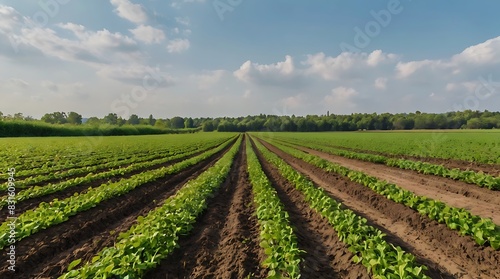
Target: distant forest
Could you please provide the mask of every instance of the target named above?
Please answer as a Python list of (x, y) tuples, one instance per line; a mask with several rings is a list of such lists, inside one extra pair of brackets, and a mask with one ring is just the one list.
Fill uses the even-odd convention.
[(261, 115), (241, 117), (194, 118), (177, 116), (169, 119), (157, 119), (151, 115), (144, 119), (133, 113), (127, 120), (112, 113), (101, 118), (93, 117), (86, 119), (76, 112), (57, 112), (45, 114), (40, 120), (23, 116), (22, 112), (12, 115), (3, 115), (0, 111), (0, 136), (30, 136), (73, 135), (114, 135), (141, 134), (181, 132), (186, 129), (192, 132), (200, 130), (208, 132), (212, 131), (229, 132), (262, 131), (295, 131), (299, 132), (377, 130), (447, 129), (493, 129), (500, 128), (500, 112), (466, 110), (459, 112), (435, 113), (423, 113), (419, 111), (412, 113), (400, 113), (396, 114), (386, 113), (379, 114), (355, 113), (348, 115), (337, 115), (333, 114), (321, 115), (293, 116)]

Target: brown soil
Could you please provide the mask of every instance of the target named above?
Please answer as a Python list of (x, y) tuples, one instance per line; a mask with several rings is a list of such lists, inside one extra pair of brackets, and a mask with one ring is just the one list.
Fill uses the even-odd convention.
[[(43, 186), (49, 183), (55, 184), (63, 181), (80, 177), (84, 177), (89, 173), (85, 173), (81, 174), (76, 174), (67, 176), (60, 178), (49, 179), (32, 184), (26, 186), (22, 188), (17, 188), (23, 190), (33, 186)], [(188, 157), (193, 157), (201, 154), (206, 151), (217, 147), (223, 144), (223, 143), (216, 145), (204, 150), (201, 150), (193, 154), (177, 159), (171, 161), (161, 165), (160, 164), (158, 168), (164, 165), (167, 165), (181, 161)], [(136, 162), (131, 164), (124, 164), (110, 168), (101, 168), (94, 173), (96, 174), (122, 168), (125, 168), (133, 164), (142, 163), (146, 161), (140, 160)], [(150, 161), (158, 159), (165, 158), (165, 155), (159, 155), (149, 159), (148, 161)], [(54, 172), (68, 171), (77, 168), (81, 168), (82, 166), (74, 167), (63, 169)], [(29, 177), (29, 176), (24, 176), (16, 177), (16, 180), (20, 180)], [(137, 170), (130, 174), (131, 175), (145, 171), (143, 170)], [(0, 184), (7, 181), (6, 179), (0, 179)], [(133, 156), (128, 156), (122, 159), (125, 160), (129, 159)], [(0, 193), (4, 194), (8, 191), (2, 190)]]
[(418, 195), (427, 197), (444, 202), (450, 206), (468, 209), (472, 214), (484, 217), (491, 218), (496, 224), (500, 224), (500, 195), (500, 191), (494, 191), (474, 185), (438, 176), (421, 174), (417, 172), (384, 165), (336, 156), (310, 149), (299, 147), (302, 150), (327, 160), (341, 165), (353, 170), (360, 171), (377, 178), (397, 185)]
[(415, 211), (403, 205), (395, 203), (359, 184), (350, 181), (346, 178), (320, 169), (293, 157), (264, 142), (263, 143), (272, 151), (289, 163), (296, 169), (306, 175), (319, 186), (323, 188), (334, 198), (342, 202), (344, 206), (366, 218), (370, 224), (380, 229), (388, 235), (386, 239), (390, 242), (400, 246), (417, 257), (417, 261), (429, 267), (427, 274), (432, 278), (500, 278), (500, 251), (495, 251), (490, 247), (479, 247), (472, 238), (460, 236), (457, 232), (450, 230), (444, 225), (431, 220)]
[(353, 255), (345, 244), (338, 239), (336, 232), (327, 220), (309, 206), (301, 192), (295, 189), (293, 185), (286, 179), (280, 175), (277, 169), (266, 161), (254, 146), (264, 171), (274, 186), (290, 217), (290, 221), (298, 238), (299, 249), (306, 252), (303, 256), (303, 260), (301, 266), (301, 274), (302, 278), (370, 278), (364, 266), (353, 263), (351, 259)]
[(243, 144), (228, 177), (219, 190), (216, 196), (208, 202), (208, 208), (201, 217), (190, 234), (180, 239), (180, 247), (156, 268), (143, 277), (148, 278), (245, 278), (249, 276), (253, 278), (265, 278), (267, 273), (260, 265), (263, 258), (263, 254), (259, 246), (259, 230), (256, 218), (253, 202), (252, 188), (248, 181), (248, 176), (246, 168), (246, 157), (245, 148)]
[[(116, 182), (122, 179), (127, 179), (134, 175), (147, 171), (158, 169), (169, 166), (184, 160), (197, 156), (205, 151), (201, 151), (194, 154), (150, 167), (137, 170), (128, 173), (124, 175), (121, 175), (105, 179), (100, 179), (89, 183), (85, 183), (75, 186), (64, 189), (60, 191), (43, 196), (33, 198), (18, 202), (16, 205), (16, 212), (20, 214), (25, 211), (36, 208), (40, 203), (45, 202), (49, 202), (57, 198), (57, 199), (61, 200), (70, 197), (76, 193), (85, 193), (89, 187), (98, 187), (105, 183), (112, 182)], [(0, 220), (5, 221), (8, 216), (8, 210), (0, 210)], [(230, 145), (225, 149), (223, 150), (228, 150)], [(233, 140), (232, 144), (233, 143), (237, 140)]]
[[(115, 240), (119, 233), (128, 230), (134, 223), (138, 216), (144, 215), (161, 204), (161, 202), (173, 194), (188, 181), (196, 177), (216, 162), (229, 149), (225, 149), (206, 160), (175, 175), (168, 176), (161, 180), (151, 183), (147, 183), (133, 190), (126, 195), (110, 199), (89, 210), (78, 213), (67, 221), (37, 233), (16, 243), (16, 273), (9, 272), (5, 265), (0, 271), (0, 278), (56, 278), (62, 274), (67, 266), (74, 260), (82, 258), (84, 262), (88, 261), (102, 248), (113, 245)], [(0, 256), (0, 261), (7, 262), (5, 249)]]
[(436, 158), (428, 157), (413, 156), (403, 155), (398, 155), (372, 151), (359, 149), (350, 148), (334, 146), (334, 148), (342, 149), (356, 152), (372, 154), (385, 156), (391, 158), (405, 159), (410, 160), (426, 162), (444, 166), (451, 169), (456, 168), (463, 170), (472, 170), (478, 172), (483, 172), (495, 176), (500, 176), (500, 165), (496, 164), (490, 164), (475, 162), (453, 159)]

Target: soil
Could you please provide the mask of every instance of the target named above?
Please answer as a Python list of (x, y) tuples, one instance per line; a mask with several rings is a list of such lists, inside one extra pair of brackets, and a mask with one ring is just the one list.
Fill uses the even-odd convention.
[[(151, 167), (140, 169), (130, 172), (124, 175), (117, 176), (109, 178), (96, 180), (89, 183), (85, 183), (75, 186), (64, 189), (50, 194), (21, 201), (16, 204), (16, 212), (24, 212), (24, 211), (36, 208), (40, 203), (45, 202), (49, 202), (57, 198), (60, 200), (65, 199), (72, 196), (76, 193), (85, 193), (89, 187), (95, 188), (105, 183), (112, 182), (116, 182), (122, 179), (127, 179), (134, 175), (147, 171), (158, 169), (169, 166), (184, 160), (197, 156), (204, 152), (203, 150), (192, 155), (177, 159), (161, 164), (156, 165)], [(0, 210), (0, 220), (4, 221), (8, 216), (8, 210)], [(68, 179), (70, 178), (65, 178), (52, 183), (57, 183)], [(229, 150), (229, 145), (228, 147), (223, 150)], [(232, 143), (236, 142), (234, 139)]]
[(500, 164), (489, 164), (462, 160), (426, 157), (403, 155), (398, 155), (359, 149), (340, 147), (335, 146), (335, 148), (364, 153), (379, 155), (385, 156), (391, 158), (404, 159), (418, 161), (426, 162), (430, 163), (444, 166), (451, 169), (457, 168), (463, 170), (470, 170), (478, 172), (481, 172), (495, 176), (500, 176)]
[[(102, 248), (113, 245), (119, 233), (128, 230), (135, 222), (138, 216), (144, 215), (158, 206), (166, 199), (177, 192), (187, 181), (196, 177), (215, 163), (229, 149), (228, 148), (212, 156), (206, 160), (175, 175), (171, 175), (152, 183), (147, 183), (122, 196), (105, 201), (95, 207), (71, 217), (68, 221), (43, 230), (16, 243), (16, 273), (8, 271), (5, 265), (0, 271), (0, 278), (56, 278), (66, 271), (66, 267), (74, 260), (81, 258), (83, 263), (90, 260)], [(0, 261), (7, 262), (6, 249), (0, 256)]]
[(314, 155), (318, 156), (331, 162), (339, 164), (353, 170), (360, 171), (377, 178), (397, 185), (418, 195), (441, 201), (451, 206), (469, 210), (472, 214), (487, 218), (491, 218), (496, 224), (500, 224), (500, 195), (500, 191), (494, 191), (471, 184), (438, 176), (421, 174), (411, 170), (404, 170), (399, 168), (337, 156), (306, 148), (300, 147), (300, 149)]
[[(490, 247), (481, 247), (470, 237), (463, 236), (403, 205), (393, 202), (363, 186), (337, 174), (327, 172), (283, 152), (268, 143), (261, 141), (265, 146), (314, 182), (315, 186), (323, 188), (329, 196), (342, 203), (344, 207), (367, 219), (369, 224), (385, 232), (387, 241), (416, 256), (417, 262), (428, 267), (426, 274), (432, 278), (447, 278), (472, 279), (500, 278), (500, 251), (495, 251)], [(266, 258), (260, 246), (259, 227), (256, 216), (251, 185), (248, 178), (245, 148), (243, 143), (231, 168), (229, 176), (209, 200), (207, 209), (201, 214), (189, 235), (181, 236), (178, 248), (155, 268), (147, 273), (143, 278), (266, 278), (267, 271), (260, 263)], [(215, 163), (227, 151), (229, 147), (206, 160), (179, 173), (139, 187), (125, 195), (105, 201), (93, 208), (75, 215), (65, 222), (41, 231), (16, 243), (16, 272), (11, 274), (4, 265), (0, 271), (0, 278), (58, 278), (72, 261), (81, 258), (84, 264), (104, 248), (114, 245), (119, 233), (127, 230), (135, 223), (138, 216), (145, 215), (175, 193), (188, 181), (196, 177)], [(336, 232), (326, 219), (309, 207), (302, 194), (257, 152), (264, 171), (269, 178), (290, 217), (289, 221), (297, 237), (299, 249), (305, 251), (301, 265), (301, 278), (370, 278), (365, 267), (351, 261), (353, 255), (345, 244), (338, 239)], [(481, 216), (496, 218), (493, 213), (500, 209), (500, 199), (496, 192), (460, 182), (380, 165), (342, 158), (307, 149), (310, 153), (389, 181), (416, 192), (453, 204), (458, 204)], [(6, 248), (0, 255), (1, 262), (7, 261)], [(74, 193), (76, 187), (66, 193)]]
[(240, 151), (235, 160), (228, 177), (218, 191), (215, 197), (208, 201), (208, 207), (198, 221), (189, 235), (181, 238), (179, 242), (180, 248), (167, 258), (155, 269), (147, 273), (143, 278), (248, 278), (266, 278), (267, 271), (259, 265), (263, 261), (264, 255), (259, 245), (259, 229), (255, 213), (255, 208), (253, 202), (252, 187), (247, 177), (245, 145), (242, 144)]
[(317, 185), (327, 191), (331, 197), (343, 203), (344, 207), (348, 208), (367, 219), (368, 223), (378, 228), (387, 234), (386, 240), (394, 244), (415, 255), (418, 262), (426, 265), (429, 269), (426, 273), (432, 278), (500, 278), (500, 251), (495, 251), (490, 247), (479, 247), (471, 237), (460, 236), (456, 231), (452, 231), (444, 225), (436, 222), (403, 205), (393, 202), (363, 186), (337, 174), (329, 173), (321, 169), (288, 155), (267, 143), (263, 142), (270, 150), (282, 158), (300, 172), (306, 175)]
[(264, 171), (277, 191), (278, 195), (290, 217), (290, 221), (296, 235), (297, 235), (299, 248), (305, 252), (301, 266), (301, 278), (364, 278), (370, 278), (365, 267), (352, 262), (353, 255), (345, 244), (338, 239), (336, 232), (326, 219), (311, 208), (304, 199), (302, 193), (295, 189), (293, 185), (286, 179), (280, 175), (278, 170), (266, 161), (258, 151), (257, 154)]

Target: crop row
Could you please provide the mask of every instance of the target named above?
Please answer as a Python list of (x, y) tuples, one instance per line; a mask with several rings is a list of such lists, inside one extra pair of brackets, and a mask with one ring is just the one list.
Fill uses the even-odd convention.
[[(134, 175), (129, 178), (114, 182), (105, 183), (95, 188), (89, 188), (85, 193), (76, 193), (72, 196), (63, 200), (53, 200), (50, 204), (43, 202), (36, 209), (25, 211), (15, 220), (16, 224), (16, 231), (15, 238), (19, 240), (49, 227), (63, 222), (67, 220), (72, 216), (96, 206), (98, 204), (113, 197), (120, 196), (146, 183), (155, 181), (168, 175), (175, 174), (206, 159), (224, 149), (226, 145), (221, 146), (167, 167), (149, 171)], [(4, 222), (0, 227), (0, 248), (5, 247), (8, 243), (10, 234), (9, 222)]]
[(264, 250), (267, 257), (262, 265), (269, 270), (268, 274), (268, 278), (300, 278), (300, 269), (299, 265), (301, 261), (300, 255), (302, 251), (298, 249), (297, 240), (293, 230), (289, 223), (289, 216), (279, 198), (271, 183), (262, 169), (247, 136), (246, 144), (247, 166), (250, 181), (252, 185), (257, 216), (261, 231), (260, 235), (261, 241), (260, 245)]
[(465, 171), (458, 169), (450, 169), (441, 165), (437, 165), (425, 162), (393, 158), (389, 158), (384, 156), (350, 151), (325, 146), (313, 143), (309, 143), (304, 141), (305, 142), (293, 142), (293, 143), (314, 149), (343, 157), (387, 165), (387, 166), (416, 171), (420, 173), (434, 175), (461, 181), (468, 183), (477, 185), (481, 187), (485, 187), (491, 190), (500, 190), (500, 177), (495, 177), (487, 174), (474, 172), (475, 171)]
[(416, 195), (412, 192), (404, 189), (394, 184), (379, 180), (362, 172), (351, 170), (338, 164), (332, 163), (318, 157), (293, 148), (288, 147), (278, 143), (272, 142), (276, 147), (293, 156), (327, 171), (337, 173), (348, 178), (353, 181), (365, 186), (395, 202), (403, 204), (440, 223), (445, 223), (450, 229), (459, 231), (461, 235), (470, 235), (479, 245), (490, 246), (496, 250), (500, 249), (500, 227), (495, 224), (491, 219), (479, 217), (472, 214), (464, 208), (457, 208), (451, 207), (442, 202), (425, 197)]
[[(22, 184), (29, 185), (50, 179), (56, 179), (87, 172), (93, 172), (99, 169), (108, 168), (131, 163), (159, 158), (163, 156), (171, 155), (173, 151), (180, 149), (186, 149), (187, 146), (192, 149), (201, 148), (208, 145), (216, 145), (228, 139), (228, 135), (226, 135), (210, 138), (196, 138), (193, 134), (188, 138), (187, 134), (182, 136), (187, 137), (181, 141), (168, 141), (168, 137), (164, 136), (164, 142), (156, 142), (158, 139), (146, 148), (136, 141), (132, 140), (125, 146), (110, 146), (103, 144), (103, 146), (108, 147), (112, 152), (103, 149), (103, 154), (97, 153), (90, 156), (80, 151), (69, 151), (60, 155), (61, 151), (55, 155), (45, 155), (40, 159), (43, 165), (37, 165), (32, 159), (15, 162), (8, 162), (10, 167), (16, 167), (16, 176), (21, 177), (27, 177)], [(58, 150), (54, 146), (53, 150)], [(18, 183), (18, 186), (22, 185)]]
[(384, 238), (386, 236), (381, 231), (371, 226), (367, 225), (367, 220), (357, 215), (352, 211), (348, 209), (342, 209), (341, 204), (327, 195), (323, 189), (314, 186), (313, 182), (308, 179), (294, 169), (288, 164), (257, 141), (255, 141), (256, 146), (266, 160), (272, 164), (279, 170), (280, 174), (292, 183), (296, 189), (303, 193), (305, 199), (313, 209), (326, 218), (337, 232), (340, 240), (348, 245), (350, 251), (354, 254), (353, 261), (357, 263), (361, 263), (367, 268), (368, 272), (372, 274), (377, 278), (428, 278), (423, 272), (427, 267), (416, 264), (414, 256), (405, 252), (400, 248), (386, 242)]
[[(128, 172), (145, 167), (152, 166), (180, 158), (184, 156), (207, 150), (215, 145), (220, 144), (220, 142), (203, 142), (194, 146), (183, 146), (174, 150), (147, 156), (135, 156), (125, 160), (113, 161), (95, 165), (70, 169), (65, 171), (28, 177), (22, 180), (16, 181), (16, 189), (24, 189), (31, 185), (54, 179), (63, 179), (74, 175), (87, 174), (85, 177), (76, 178), (70, 182), (73, 185), (77, 185), (83, 182), (90, 182), (94, 180), (93, 178), (97, 176), (101, 179), (111, 177), (115, 175), (128, 173)], [(94, 175), (93, 173), (102, 169), (109, 169), (111, 170)], [(5, 191), (8, 185), (4, 184), (0, 186), (0, 191)], [(117, 169), (110, 169), (115, 167), (120, 167)], [(126, 167), (121, 167), (125, 165), (129, 165)], [(54, 186), (50, 184), (46, 186)], [(78, 184), (73, 183), (78, 182)], [(0, 201), (0, 206), (2, 205)]]
[(451, 159), (489, 164), (500, 164), (499, 132), (494, 130), (487, 131), (469, 130), (463, 130), (459, 131), (415, 131), (393, 132), (353, 132), (331, 133), (274, 133), (274, 138), (283, 140), (294, 139), (337, 147), (354, 149), (359, 150), (366, 150), (393, 155), (403, 155), (417, 157), (426, 157)]
[(241, 136), (235, 145), (213, 166), (194, 179), (185, 184), (175, 195), (167, 199), (162, 206), (137, 219), (137, 223), (126, 232), (120, 234), (117, 241), (113, 247), (104, 248), (90, 261), (78, 269), (72, 269), (80, 264), (82, 260), (76, 260), (69, 265), (69, 271), (59, 278), (65, 279), (70, 278), (140, 278), (146, 271), (155, 267), (177, 247), (179, 236), (186, 234), (192, 229), (197, 217), (207, 206), (207, 200), (220, 186), (229, 173), (232, 163), (241, 143)]
[[(84, 177), (79, 177), (53, 184), (49, 184), (42, 187), (36, 186), (23, 190), (16, 194), (16, 202), (18, 202), (55, 193), (69, 188), (99, 180), (111, 178), (117, 176), (121, 176), (138, 170), (145, 169), (167, 163), (176, 160), (188, 157), (196, 153), (200, 153), (200, 150), (193, 150), (188, 152), (178, 154), (178, 155), (146, 162), (134, 164), (127, 167), (108, 171), (95, 174), (91, 173)], [(9, 203), (9, 196), (5, 196), (0, 199), (0, 210)], [(214, 150), (220, 151), (231, 143), (233, 140), (229, 140), (218, 147)]]

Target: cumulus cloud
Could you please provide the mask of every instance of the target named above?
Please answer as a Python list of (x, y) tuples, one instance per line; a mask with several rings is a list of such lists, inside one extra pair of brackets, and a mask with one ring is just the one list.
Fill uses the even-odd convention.
[(185, 51), (190, 48), (190, 43), (188, 39), (174, 39), (169, 42), (167, 46), (167, 49), (169, 53), (179, 53)]
[(134, 4), (128, 0), (110, 0), (111, 4), (115, 7), (115, 13), (122, 18), (137, 24), (146, 22), (149, 19), (143, 7), (139, 4)]
[(165, 33), (160, 29), (155, 28), (151, 26), (143, 25), (142, 24), (140, 25), (134, 29), (130, 29), (130, 31), (134, 36), (135, 39), (143, 42), (147, 44), (158, 43), (160, 43), (166, 39)]
[(297, 94), (299, 95), (291, 96), (287, 97), (282, 100), (283, 107), (286, 109), (296, 109), (298, 108), (306, 105), (308, 101), (308, 98), (303, 94)]
[(137, 43), (132, 39), (119, 33), (113, 33), (105, 29), (97, 31), (88, 31), (82, 26), (71, 24), (63, 24), (59, 27), (72, 31), (78, 40), (67, 39), (59, 36), (54, 30), (47, 28), (26, 28), (22, 29), (19, 41), (20, 44), (32, 47), (40, 51), (47, 56), (57, 57), (62, 60), (83, 62), (92, 64), (97, 63), (109, 63), (118, 59), (122, 59), (128, 61), (140, 59), (140, 52)]
[(484, 42), (467, 48), (459, 54), (452, 57), (452, 63), (457, 64), (474, 64), (479, 65), (492, 64), (496, 64), (500, 63), (500, 37), (495, 37), (497, 38), (490, 39)]
[(284, 61), (278, 62), (274, 64), (263, 64), (253, 63), (249, 60), (242, 64), (239, 69), (233, 72), (234, 76), (241, 81), (254, 84), (261, 85), (290, 86), (296, 86), (303, 81), (301, 71), (296, 69), (292, 57), (287, 55)]
[(215, 70), (201, 75), (195, 75), (194, 78), (198, 80), (198, 88), (202, 90), (205, 90), (210, 88), (216, 85), (222, 78), (226, 73), (226, 71), (224, 70)]
[(0, 5), (0, 33), (2, 33), (6, 34), (12, 32), (18, 25), (24, 21), (24, 19), (21, 14), (18, 13), (14, 8), (6, 6)]
[(307, 66), (306, 74), (317, 75), (326, 80), (331, 80), (362, 79), (374, 74), (382, 68), (392, 68), (398, 57), (396, 54), (384, 53), (380, 50), (376, 50), (371, 53), (356, 53), (344, 52), (335, 57), (328, 57), (322, 52), (312, 55), (308, 55), (306, 60), (302, 63)]
[(343, 86), (332, 89), (331, 93), (325, 96), (323, 100), (325, 104), (336, 109), (336, 111), (341, 111), (344, 113), (351, 111), (357, 106), (355, 99), (359, 94), (354, 88), (341, 87)]
[(167, 73), (161, 71), (158, 67), (154, 68), (152, 67), (139, 64), (133, 64), (131, 65), (111, 65), (104, 67), (97, 72), (99, 76), (111, 79), (120, 81), (125, 83), (132, 84), (144, 87), (147, 89), (151, 89), (171, 86), (175, 84), (175, 79)]

